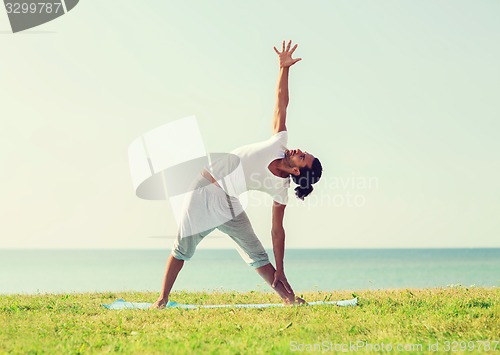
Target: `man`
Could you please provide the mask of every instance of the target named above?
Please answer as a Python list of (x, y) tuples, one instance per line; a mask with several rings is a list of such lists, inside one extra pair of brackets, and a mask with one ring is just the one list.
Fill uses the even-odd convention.
[[(304, 301), (296, 296), (285, 275), (284, 264), (285, 231), (283, 225), (284, 212), (288, 199), (288, 192), (290, 177), (300, 186), (295, 188), (297, 198), (303, 199), (313, 190), (312, 185), (320, 179), (322, 172), (321, 162), (312, 155), (299, 149), (289, 151), (286, 147), (288, 136), (286, 125), (286, 110), (289, 102), (288, 87), (289, 68), (302, 58), (293, 59), (292, 55), (297, 47), (297, 43), (291, 48), (292, 40), (286, 44), (283, 40), (281, 52), (274, 48), (278, 55), (280, 68), (277, 90), (277, 98), (273, 121), (273, 136), (266, 141), (241, 147), (235, 150), (225, 158), (219, 160), (203, 171), (199, 178), (194, 182), (192, 193), (186, 201), (182, 220), (172, 252), (167, 262), (162, 291), (158, 299), (150, 308), (161, 308), (167, 304), (169, 295), (175, 281), (186, 260), (191, 258), (199, 242), (207, 235), (216, 228), (229, 235), (237, 244), (237, 249), (242, 257), (279, 295), (285, 304), (303, 303)], [(276, 270), (270, 262), (266, 253), (238, 199), (238, 195), (247, 190), (258, 190), (268, 193), (273, 198), (272, 217), (272, 239)]]

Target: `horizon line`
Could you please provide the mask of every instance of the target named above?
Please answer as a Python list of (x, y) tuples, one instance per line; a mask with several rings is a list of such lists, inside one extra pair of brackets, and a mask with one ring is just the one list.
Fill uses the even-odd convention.
[[(329, 248), (321, 247), (306, 248), (298, 247), (290, 247), (285, 250), (431, 250), (454, 249), (500, 249), (500, 246), (480, 246), (468, 247), (460, 246), (456, 247), (442, 246), (440, 247), (327, 247)], [(55, 247), (0, 247), (0, 251), (17, 250), (92, 250), (140, 250), (161, 251), (170, 250), (170, 248), (155, 248), (147, 247), (143, 248), (139, 247), (63, 247), (59, 248)], [(225, 248), (218, 247), (216, 248), (203, 248), (201, 247), (196, 250), (237, 250), (231, 247)], [(264, 248), (267, 250), (274, 250), (271, 248)]]

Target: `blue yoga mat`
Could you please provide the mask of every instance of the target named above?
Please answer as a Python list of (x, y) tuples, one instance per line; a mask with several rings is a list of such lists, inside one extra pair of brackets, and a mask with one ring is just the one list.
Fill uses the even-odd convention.
[[(200, 305), (180, 304), (175, 302), (169, 301), (165, 308), (181, 308), (186, 309), (209, 308), (257, 308), (280, 307), (286, 306), (282, 303), (278, 304), (236, 304), (214, 305)], [(105, 308), (113, 310), (128, 309), (148, 309), (153, 303), (139, 302), (128, 302), (122, 299), (119, 299), (110, 304), (102, 304)], [(323, 301), (307, 302), (305, 305), (311, 306), (320, 305), (354, 306), (357, 305), (358, 298), (354, 298), (349, 300), (331, 301)]]

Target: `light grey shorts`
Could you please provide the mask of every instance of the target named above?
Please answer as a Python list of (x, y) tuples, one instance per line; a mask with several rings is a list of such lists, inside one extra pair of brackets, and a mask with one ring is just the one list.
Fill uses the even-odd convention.
[(186, 199), (177, 236), (171, 253), (178, 260), (189, 260), (193, 255), (197, 246), (205, 236), (217, 229), (228, 235), (235, 241), (237, 250), (245, 262), (256, 269), (270, 262), (267, 254), (260, 241), (254, 232), (251, 223), (237, 198), (229, 196), (219, 187), (200, 175), (190, 188), (194, 192)]

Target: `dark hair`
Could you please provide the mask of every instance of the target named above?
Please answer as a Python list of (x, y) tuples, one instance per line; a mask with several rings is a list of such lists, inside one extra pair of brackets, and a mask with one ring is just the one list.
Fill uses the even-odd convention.
[(313, 161), (311, 168), (304, 167), (300, 169), (300, 176), (292, 175), (292, 178), (295, 183), (299, 185), (299, 186), (295, 188), (296, 194), (297, 197), (302, 200), (312, 192), (313, 190), (312, 184), (316, 183), (321, 178), (322, 172), (322, 166), (319, 160), (316, 157)]

